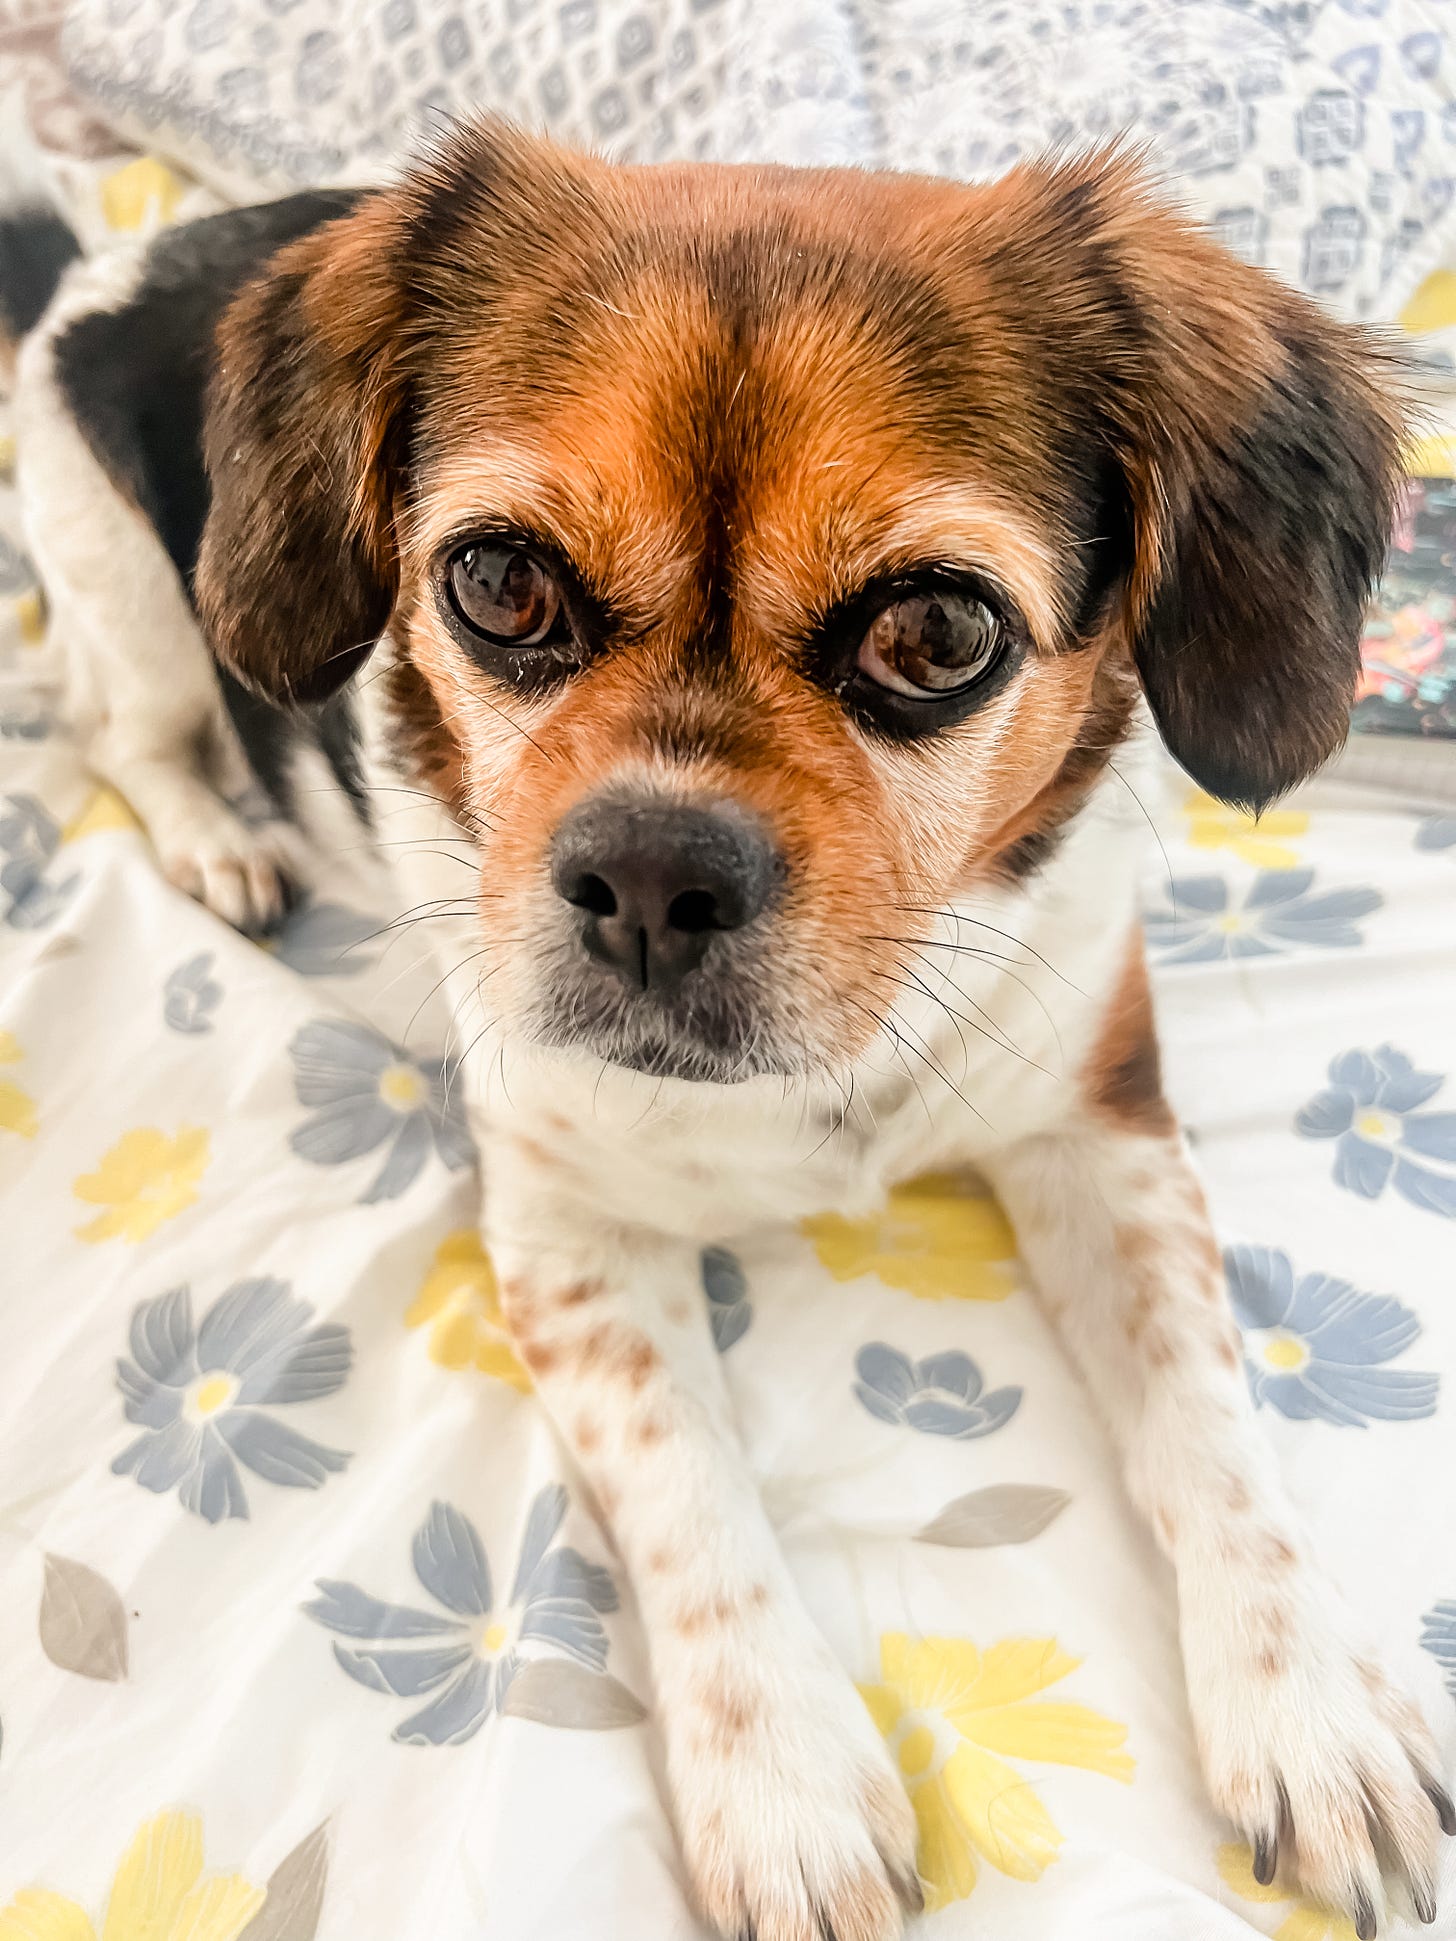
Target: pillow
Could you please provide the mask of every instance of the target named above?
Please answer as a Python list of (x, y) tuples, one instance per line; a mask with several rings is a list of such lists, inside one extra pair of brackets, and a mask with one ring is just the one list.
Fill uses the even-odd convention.
[(1446, 251), (1456, 214), (1456, 95), (1448, 10), (1431, 0), (799, 0), (110, 0), (72, 0), (65, 40), (71, 75), (135, 141), (162, 151), (236, 195), (251, 197), (304, 183), (369, 180), (441, 116), (483, 107), (629, 158), (701, 157), (866, 163), (977, 178), (1052, 144), (1077, 145), (1129, 132), (1229, 246), (1354, 316), (1391, 319)]

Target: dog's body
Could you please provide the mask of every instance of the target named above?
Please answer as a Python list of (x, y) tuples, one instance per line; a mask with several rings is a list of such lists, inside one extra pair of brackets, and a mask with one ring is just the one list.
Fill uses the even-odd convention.
[[(522, 1355), (624, 1558), (648, 1637), (671, 1790), (694, 1888), (711, 1921), (762, 1941), (879, 1941), (916, 1902), (913, 1817), (874, 1726), (800, 1604), (740, 1452), (695, 1276), (698, 1247), (832, 1206), (858, 1211), (911, 1174), (975, 1166), (995, 1185), (1047, 1304), (1103, 1401), (1131, 1491), (1177, 1571), (1192, 1715), (1212, 1791), (1271, 1877), (1278, 1858), (1372, 1934), (1386, 1874), (1431, 1919), (1436, 1826), (1456, 1830), (1427, 1729), (1367, 1656), (1302, 1542), (1253, 1419), (1204, 1200), (1163, 1097), (1133, 897), (1146, 824), (1132, 784), (1109, 760), (1133, 725), (1138, 678), (1184, 764), (1224, 796), (1260, 801), (1314, 766), (1339, 740), (1362, 597), (1389, 522), (1399, 432), (1357, 342), (1188, 232), (1112, 159), (1025, 172), (994, 189), (767, 171), (622, 171), (479, 130), (401, 188), (360, 200), (299, 198), (73, 274), (21, 357), (21, 457), (31, 534), (100, 766), (143, 815), (171, 876), (238, 924), (271, 917), (330, 769), (369, 820), (438, 943), (488, 1188), (482, 1223)], [(294, 723), (218, 686), (188, 593), (225, 668), (270, 697), (328, 704)], [(250, 825), (218, 798), (250, 771), (272, 806)], [(118, 375), (102, 410), (86, 381), (104, 357)], [(338, 691), (381, 635), (367, 678)]]

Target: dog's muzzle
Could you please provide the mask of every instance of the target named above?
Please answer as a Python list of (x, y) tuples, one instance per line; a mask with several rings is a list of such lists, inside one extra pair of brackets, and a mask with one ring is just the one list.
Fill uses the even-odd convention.
[(556, 831), (550, 851), (551, 886), (572, 914), (568, 920), (572, 946), (561, 993), (585, 1040), (615, 1060), (642, 1068), (695, 1075), (705, 1060), (721, 1061), (752, 1034), (762, 931), (786, 872), (783, 858), (759, 818), (729, 799), (674, 802), (597, 795), (571, 809)]

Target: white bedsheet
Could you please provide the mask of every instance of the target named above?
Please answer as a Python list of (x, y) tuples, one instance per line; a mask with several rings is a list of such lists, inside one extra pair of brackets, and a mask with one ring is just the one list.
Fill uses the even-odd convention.
[[(381, 885), (363, 851), (335, 857), (318, 900), (264, 951), (166, 886), (120, 802), (87, 778), (45, 683), (54, 672), (23, 563), (0, 546), (0, 1941), (655, 1941), (694, 1936), (664, 1804), (641, 1643), (620, 1572), (496, 1322), (488, 1270), (470, 1236), (477, 1188), (448, 1094), (447, 1028), (428, 998), (427, 927), (379, 932)], [(1217, 1941), (1263, 1931), (1294, 1941), (1348, 1941), (1352, 1931), (1261, 1888), (1205, 1801), (1190, 1742), (1169, 1573), (1125, 1505), (1096, 1416), (1022, 1284), (995, 1208), (932, 1186), (859, 1227), (828, 1220), (704, 1262), (704, 1281), (752, 1456), (810, 1607), (893, 1741), (923, 1820), (927, 1941)], [(1250, 823), (1175, 786), (1146, 893), (1172, 1094), (1192, 1130), (1227, 1244), (1265, 1426), (1321, 1550), (1455, 1755), (1456, 1402), (1456, 821), (1327, 791)], [(988, 1799), (990, 1833), (973, 1842), (955, 1801)], [(1448, 1861), (1443, 1911), (1433, 1935), (1456, 1936), (1456, 1866)]]

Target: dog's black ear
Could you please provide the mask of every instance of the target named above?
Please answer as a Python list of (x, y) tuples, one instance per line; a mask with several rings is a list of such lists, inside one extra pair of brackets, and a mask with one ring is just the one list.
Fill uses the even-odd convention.
[(1399, 483), (1404, 417), (1395, 393), (1396, 360), (1368, 334), (1338, 321), (1275, 279), (1240, 262), (1160, 202), (1125, 158), (1076, 167), (1084, 276), (1103, 287), (1093, 306), (1104, 340), (1099, 358), (1132, 510), (1132, 554), (1125, 613), (1127, 633), (1147, 700), (1172, 753), (1194, 779), (1223, 800), (1256, 810), (1316, 770), (1344, 741), (1356, 684), (1363, 606), (1384, 561)]
[(213, 491), (196, 573), (197, 607), (215, 653), (247, 686), (275, 701), (310, 702), (332, 693), (365, 659), (388, 622), (398, 587), (393, 508), (400, 464), (405, 403), (396, 367), (403, 328), (402, 301), (394, 283), (402, 257), (395, 202), (383, 193), (280, 252), (230, 306), (219, 327), (205, 429), (205, 455)]

